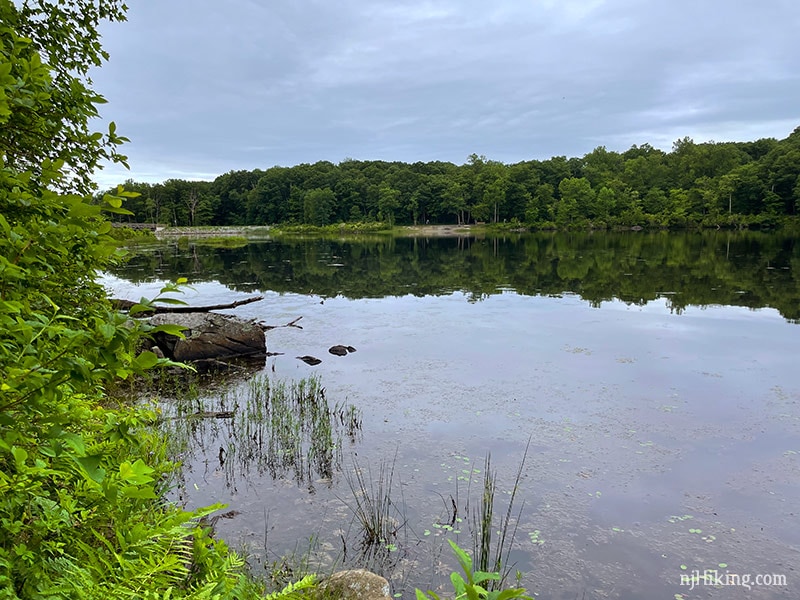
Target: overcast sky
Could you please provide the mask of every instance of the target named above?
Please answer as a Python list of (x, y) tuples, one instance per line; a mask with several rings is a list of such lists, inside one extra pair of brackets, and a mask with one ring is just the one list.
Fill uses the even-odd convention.
[(101, 111), (127, 137), (131, 171), (110, 167), (96, 176), (103, 186), (127, 180), (211, 179), (227, 171), (347, 159), (418, 161), (443, 160), (463, 164), (472, 152), (507, 163), (558, 155), (581, 156), (600, 145), (618, 151), (646, 143), (668, 150), (676, 139), (748, 141), (764, 137), (785, 138), (800, 122), (800, 0), (471, 0), (427, 1), (343, 0), (133, 0), (125, 23), (106, 26), (104, 40), (112, 60), (93, 75), (96, 87), (110, 102)]

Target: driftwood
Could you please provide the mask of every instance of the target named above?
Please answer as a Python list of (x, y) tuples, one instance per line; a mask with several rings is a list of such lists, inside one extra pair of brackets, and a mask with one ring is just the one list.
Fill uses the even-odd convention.
[(304, 328), (296, 323), (304, 317), (301, 316), (296, 318), (288, 323), (284, 325), (277, 326), (271, 325), (259, 324), (263, 331), (268, 331), (276, 328), (291, 327), (300, 329)]
[[(229, 303), (203, 306), (154, 306), (150, 309), (142, 312), (141, 314), (149, 314), (156, 313), (160, 314), (167, 313), (182, 313), (205, 312), (216, 310), (230, 309), (262, 300), (264, 296), (257, 296)], [(123, 299), (111, 299), (112, 304), (117, 310), (127, 311), (139, 303)], [(287, 326), (293, 325), (289, 323)]]
[(172, 416), (160, 419), (159, 422), (179, 420), (208, 419), (216, 418), (217, 419), (229, 419), (235, 416), (235, 411), (200, 411), (188, 415)]

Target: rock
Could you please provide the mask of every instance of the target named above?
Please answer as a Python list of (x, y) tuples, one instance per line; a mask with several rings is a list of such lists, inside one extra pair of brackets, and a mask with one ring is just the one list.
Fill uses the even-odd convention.
[(353, 600), (378, 600), (391, 598), (389, 583), (385, 578), (363, 569), (336, 572), (320, 584), (325, 598)]
[(295, 358), (301, 360), (307, 364), (312, 366), (316, 366), (322, 362), (321, 360), (315, 357), (309, 355), (299, 356)]
[(345, 356), (349, 352), (355, 352), (356, 350), (354, 347), (350, 346), (339, 345), (335, 345), (329, 348), (329, 353), (339, 356)]
[(152, 325), (175, 324), (185, 328), (183, 332), (185, 339), (162, 332), (154, 333), (154, 340), (165, 356), (180, 362), (211, 359), (223, 359), (248, 356), (266, 356), (266, 340), (264, 332), (260, 326), (252, 322), (243, 320), (237, 317), (208, 312), (194, 312), (192, 313), (167, 313), (154, 315), (149, 320)]

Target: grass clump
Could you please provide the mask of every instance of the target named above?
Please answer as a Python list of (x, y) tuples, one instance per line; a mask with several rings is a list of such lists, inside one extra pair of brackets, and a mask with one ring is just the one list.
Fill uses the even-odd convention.
[(353, 502), (350, 506), (361, 533), (362, 553), (368, 553), (377, 548), (391, 547), (405, 521), (392, 498), (392, 490), (394, 475), (394, 460), (390, 466), (385, 462), (381, 463), (377, 477), (373, 477), (372, 470), (368, 466), (365, 472), (356, 461), (352, 472), (346, 475), (347, 482)]
[(259, 374), (230, 391), (214, 396), (183, 393), (179, 399), (162, 399), (161, 432), (169, 439), (174, 456), (191, 457), (196, 449), (219, 448), (215, 456), (225, 474), (227, 486), (235, 487), (237, 479), (253, 472), (270, 475), (273, 479), (288, 478), (313, 487), (315, 480), (330, 481), (341, 466), (343, 440), (355, 441), (360, 432), (361, 422), (360, 411), (354, 406), (341, 403), (329, 403), (319, 377), (315, 376), (290, 382), (274, 379), (264, 374)]

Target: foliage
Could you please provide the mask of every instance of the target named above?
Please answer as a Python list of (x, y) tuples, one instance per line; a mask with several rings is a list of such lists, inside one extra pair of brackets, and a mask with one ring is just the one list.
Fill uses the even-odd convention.
[(113, 227), (109, 232), (110, 237), (111, 237), (119, 242), (126, 244), (150, 243), (158, 241), (153, 232), (149, 230), (134, 229), (130, 227), (121, 226), (119, 227)]
[[(499, 581), (500, 573), (474, 570), (472, 558), (453, 541), (448, 541), (464, 573), (463, 577), (457, 573), (452, 573), (451, 577), (454, 593), (454, 600), (510, 600), (514, 599), (527, 600), (533, 600), (526, 592), (525, 588), (512, 588), (489, 590), (486, 582)], [(417, 600), (440, 600), (440, 596), (433, 591), (423, 592), (417, 588), (416, 593)]]
[(298, 581), (288, 584), (279, 591), (271, 593), (265, 597), (265, 600), (298, 600), (309, 597), (309, 591), (314, 589), (317, 583), (316, 575), (312, 574), (308, 574)]
[(220, 248), (234, 248), (246, 246), (248, 242), (247, 238), (240, 236), (203, 236), (193, 240), (193, 243), (199, 245), (203, 245)]
[(289, 234), (303, 234), (326, 235), (333, 234), (335, 235), (384, 232), (391, 230), (391, 226), (387, 223), (378, 221), (374, 222), (358, 222), (333, 224), (324, 226), (306, 225), (280, 225), (272, 228), (270, 232), (274, 235)]
[[(481, 570), (487, 572), (491, 566), (493, 571), (500, 574), (500, 578), (489, 587), (496, 590), (504, 583), (510, 571), (508, 563), (509, 556), (516, 532), (516, 525), (512, 526), (512, 513), (530, 443), (529, 439), (523, 458), (520, 462), (514, 484), (510, 494), (505, 516), (496, 524), (494, 517), (494, 512), (496, 497), (496, 475), (491, 466), (491, 455), (487, 454), (484, 467), (483, 488), (478, 511), (473, 515), (471, 531), (473, 541), (474, 555)], [(492, 552), (492, 537), (496, 527), (499, 536), (495, 544), (494, 552)], [(516, 520), (518, 524), (524, 505), (524, 501)]]
[(112, 309), (95, 275), (121, 257), (102, 213), (128, 214), (121, 204), (134, 195), (120, 189), (94, 200), (86, 195), (92, 170), (104, 159), (121, 160), (114, 147), (123, 141), (111, 126), (107, 135), (90, 132), (89, 121), (102, 101), (90, 88), (87, 70), (104, 59), (96, 27), (101, 19), (123, 19), (124, 6), (114, 1), (57, 3), (0, 1), (0, 272), (0, 598), (248, 597), (256, 591), (242, 573), (242, 560), (197, 525), (197, 519), (217, 507), (190, 514), (161, 501), (169, 468), (161, 440), (152, 434), (153, 411), (117, 406), (107, 392), (115, 383), (166, 362), (149, 352), (134, 352), (141, 331)]
[(0, 3), (0, 36), (3, 59), (0, 72), (0, 150), (6, 166), (18, 172), (30, 172), (34, 179), (45, 175), (41, 170), (54, 165), (66, 176), (56, 179), (48, 178), (47, 183), (52, 187), (85, 193), (92, 189), (91, 174), (104, 161), (125, 162), (125, 157), (117, 152), (117, 147), (127, 140), (117, 134), (112, 122), (106, 134), (91, 132), (89, 120), (98, 116), (97, 105), (106, 101), (91, 88), (89, 69), (101, 64), (107, 57), (99, 42), (98, 24), (103, 20), (124, 21), (125, 6), (118, 0), (78, 0), (68, 3), (54, 3), (43, 0), (24, 1), (17, 6), (9, 0)]
[[(618, 153), (601, 146), (579, 158), (556, 157), (507, 165), (472, 154), (462, 166), (444, 162), (412, 163), (346, 160), (337, 165), (328, 162), (227, 173), (210, 182), (190, 182), (172, 179), (159, 184), (128, 183), (127, 187), (143, 194), (131, 204), (139, 218), (150, 221), (161, 219), (177, 224), (240, 225), (289, 224), (293, 226), (324, 227), (334, 223), (384, 222), (388, 225), (504, 223), (515, 221), (537, 229), (629, 228), (636, 226), (655, 228), (694, 226), (740, 228), (778, 225), (783, 217), (797, 215), (800, 198), (800, 127), (784, 140), (764, 139), (752, 142), (696, 143), (688, 138), (676, 141), (671, 152), (663, 152), (646, 144)], [(204, 209), (191, 212), (185, 203), (189, 189)]]

